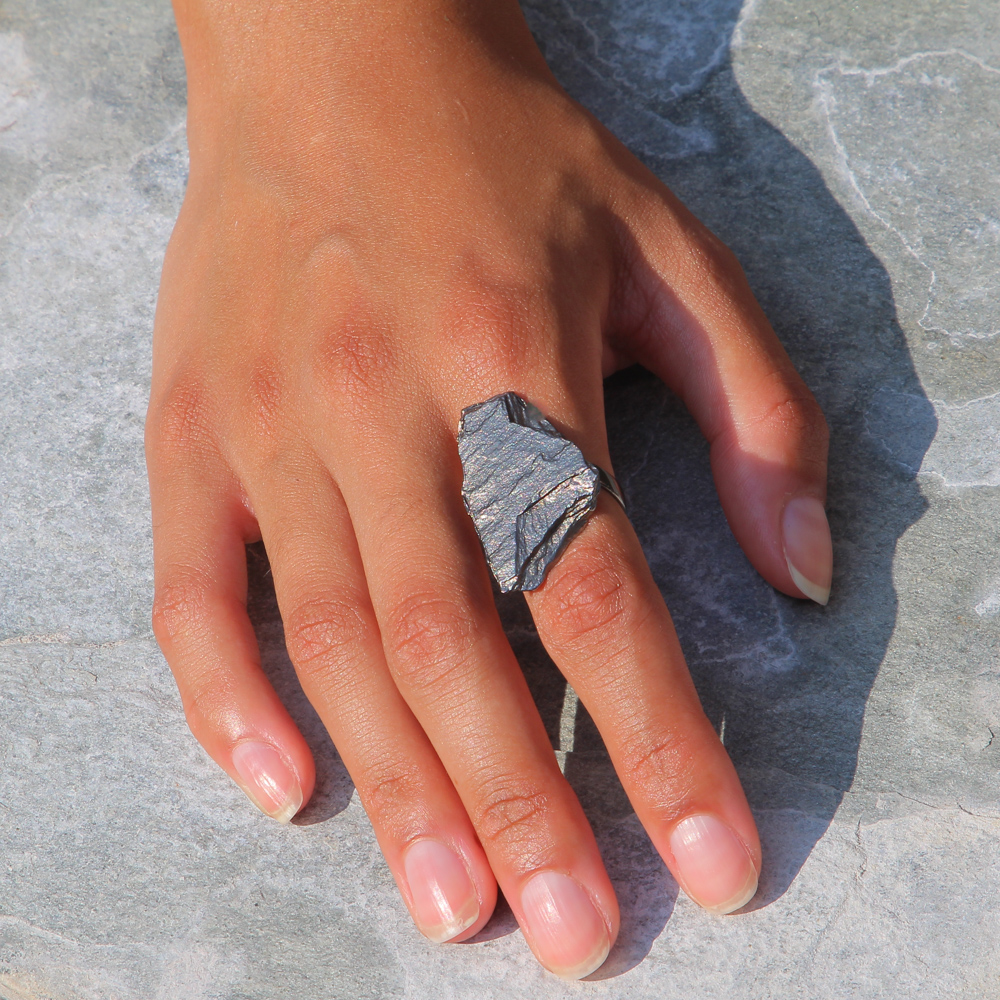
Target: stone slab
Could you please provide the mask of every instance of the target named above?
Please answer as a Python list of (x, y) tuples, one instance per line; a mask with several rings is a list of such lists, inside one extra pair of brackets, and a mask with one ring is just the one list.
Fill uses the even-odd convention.
[(703, 700), (744, 778), (765, 842), (763, 888), (749, 913), (719, 920), (680, 896), (629, 809), (592, 724), (540, 650), (519, 596), (502, 599), (505, 621), (561, 760), (594, 825), (623, 905), (623, 936), (597, 982), (564, 985), (537, 967), (504, 908), (474, 944), (433, 948), (411, 926), (342, 766), (291, 675), (262, 552), (251, 551), (252, 603), (266, 666), (316, 750), (318, 793), (297, 824), (282, 829), (258, 815), (187, 734), (172, 681), (150, 635), (151, 557), (141, 435), (158, 267), (186, 181), (183, 68), (168, 4), (123, 0), (6, 0), (0, 8), (0, 924), (0, 996), (5, 1000), (226, 1000), (599, 998), (1000, 997), (1000, 739), (1000, 223), (1000, 8), (987, 0), (952, 5), (912, 0), (525, 0), (530, 23), (555, 70), (739, 255), (756, 292), (832, 423), (830, 506), (837, 562), (832, 602), (825, 610), (778, 596), (754, 574), (729, 534), (712, 486), (706, 448), (683, 409), (648, 375), (628, 371), (606, 388), (612, 454), (646, 553), (671, 608)]

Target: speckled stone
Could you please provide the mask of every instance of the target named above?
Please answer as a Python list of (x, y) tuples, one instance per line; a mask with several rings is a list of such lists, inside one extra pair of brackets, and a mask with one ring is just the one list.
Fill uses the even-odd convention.
[(832, 429), (830, 503), (837, 566), (826, 609), (778, 595), (754, 573), (731, 537), (714, 492), (705, 445), (685, 411), (655, 379), (632, 370), (606, 387), (612, 456), (648, 559), (671, 608), (704, 705), (739, 768), (761, 829), (766, 857), (760, 893), (747, 913), (716, 919), (680, 896), (628, 806), (592, 723), (541, 651), (519, 595), (502, 598), (503, 616), (555, 746), (593, 824), (623, 906), (622, 938), (593, 984), (563, 984), (537, 967), (505, 907), (473, 944), (433, 948), (413, 929), (341, 763), (290, 673), (263, 553), (251, 551), (251, 606), (268, 670), (316, 752), (318, 792), (299, 820), (285, 829), (260, 816), (188, 735), (172, 680), (149, 632), (152, 566), (141, 436), (159, 264), (186, 182), (183, 67), (168, 4), (121, 0), (7, 0), (0, 8), (0, 896), (0, 996), (5, 1000), (430, 1000), (589, 996), (633, 1000), (869, 997), (982, 999), (1000, 994), (1000, 314), (1000, 7), (991, 0), (954, 4), (912, 0), (526, 0), (530, 24), (559, 78), (627, 142), (736, 252), (776, 329), (826, 411)]

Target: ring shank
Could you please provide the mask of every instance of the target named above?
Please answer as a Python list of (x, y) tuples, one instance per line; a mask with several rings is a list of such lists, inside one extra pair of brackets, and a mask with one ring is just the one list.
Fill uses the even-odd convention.
[(612, 496), (627, 514), (626, 503), (623, 492), (615, 477), (598, 466), (595, 466), (598, 471), (600, 486)]

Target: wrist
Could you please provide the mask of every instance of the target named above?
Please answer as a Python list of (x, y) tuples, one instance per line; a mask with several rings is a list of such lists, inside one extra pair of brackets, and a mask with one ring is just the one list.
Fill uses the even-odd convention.
[[(517, 0), (496, 0), (484, 5), (462, 0), (291, 0), (281, 5), (261, 0), (237, 4), (216, 0), (175, 0), (175, 11), (185, 59), (188, 82), (189, 139), (193, 162), (239, 138), (310, 127), (314, 136), (334, 129), (348, 135), (356, 122), (382, 121), (422, 101), (432, 103), (436, 94), (469, 93), (484, 83), (495, 88), (499, 78), (533, 78), (551, 85), (552, 79), (523, 19)], [(307, 136), (286, 134), (285, 142), (301, 142)]]

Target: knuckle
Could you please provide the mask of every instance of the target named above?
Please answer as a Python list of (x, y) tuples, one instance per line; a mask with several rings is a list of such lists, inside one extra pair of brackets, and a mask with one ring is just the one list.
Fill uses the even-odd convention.
[(697, 231), (689, 241), (687, 249), (690, 262), (697, 271), (714, 284), (728, 290), (738, 286), (742, 288), (746, 283), (745, 273), (739, 260), (731, 248), (706, 227), (699, 225)]
[(230, 689), (224, 684), (220, 684), (219, 678), (210, 671), (205, 674), (187, 679), (181, 689), (181, 698), (186, 721), (191, 732), (200, 742), (204, 742), (205, 737), (219, 730), (219, 720), (231, 715), (232, 703)]
[(578, 539), (576, 550), (566, 554), (567, 558), (555, 566), (544, 586), (544, 604), (545, 630), (560, 645), (572, 647), (605, 641), (626, 625), (631, 603), (627, 571), (617, 558), (604, 547), (589, 545)]
[(658, 735), (648, 733), (625, 741), (622, 748), (619, 769), (626, 786), (643, 789), (644, 794), (664, 803), (681, 799), (688, 795), (693, 785), (691, 762), (696, 759), (693, 750), (682, 737), (674, 734)]
[(188, 578), (176, 578), (156, 586), (151, 617), (154, 634), (161, 646), (174, 642), (180, 636), (197, 630), (209, 616), (209, 586), (195, 575)]
[(358, 651), (369, 635), (371, 626), (363, 612), (360, 601), (345, 595), (337, 597), (327, 596), (308, 599), (295, 605), (284, 619), (285, 640), (290, 659), (300, 673), (328, 672), (329, 668), (357, 658)]
[(795, 373), (789, 374), (783, 371), (775, 371), (768, 377), (772, 384), (763, 386), (761, 395), (766, 401), (753, 423), (762, 425), (798, 442), (804, 443), (825, 453), (829, 435), (828, 427), (824, 414), (810, 391)]
[(444, 334), (451, 347), (451, 364), (466, 374), (493, 373), (509, 379), (525, 370), (535, 370), (541, 363), (541, 339), (534, 334), (549, 325), (536, 292), (513, 285), (501, 287), (480, 279), (454, 290), (449, 296), (443, 319)]
[(392, 612), (384, 639), (387, 651), (396, 669), (404, 675), (409, 683), (429, 688), (441, 683), (451, 671), (459, 667), (467, 660), (475, 641), (472, 611), (461, 602), (426, 591), (416, 591), (399, 603)]
[(204, 449), (210, 437), (210, 410), (208, 395), (202, 386), (189, 378), (181, 378), (169, 387), (157, 403), (151, 406), (147, 424), (147, 445), (171, 455), (186, 456)]
[(321, 387), (330, 399), (335, 401), (344, 400), (367, 409), (372, 398), (380, 397), (394, 368), (394, 358), (389, 339), (385, 331), (381, 330), (376, 322), (367, 320), (363, 315), (350, 320), (343, 321), (322, 337), (318, 360), (314, 368)]
[(711, 436), (713, 460), (734, 455), (741, 456), (747, 451), (748, 442), (752, 440), (783, 457), (784, 461), (821, 479), (825, 478), (829, 433), (825, 416), (809, 390), (793, 370), (777, 368), (767, 374), (755, 387), (751, 397), (752, 407), (742, 415), (738, 423), (728, 423)]
[(374, 764), (367, 767), (363, 773), (356, 778), (356, 786), (366, 812), (374, 827), (382, 833), (389, 833), (392, 839), (403, 841), (410, 839), (420, 825), (419, 816), (413, 816), (414, 808), (425, 800), (425, 784), (416, 770), (396, 760), (391, 764)]
[(500, 288), (483, 281), (477, 281), (455, 291), (450, 297), (448, 319), (453, 329), (467, 336), (477, 337), (484, 330), (492, 330), (502, 334), (516, 334), (530, 320), (532, 311), (529, 292), (509, 288)]
[(485, 846), (508, 846), (513, 842), (524, 841), (532, 837), (539, 826), (545, 823), (552, 809), (551, 797), (536, 787), (526, 785), (521, 781), (508, 776), (495, 781), (487, 788), (480, 790), (478, 801), (471, 817), (478, 835)]

